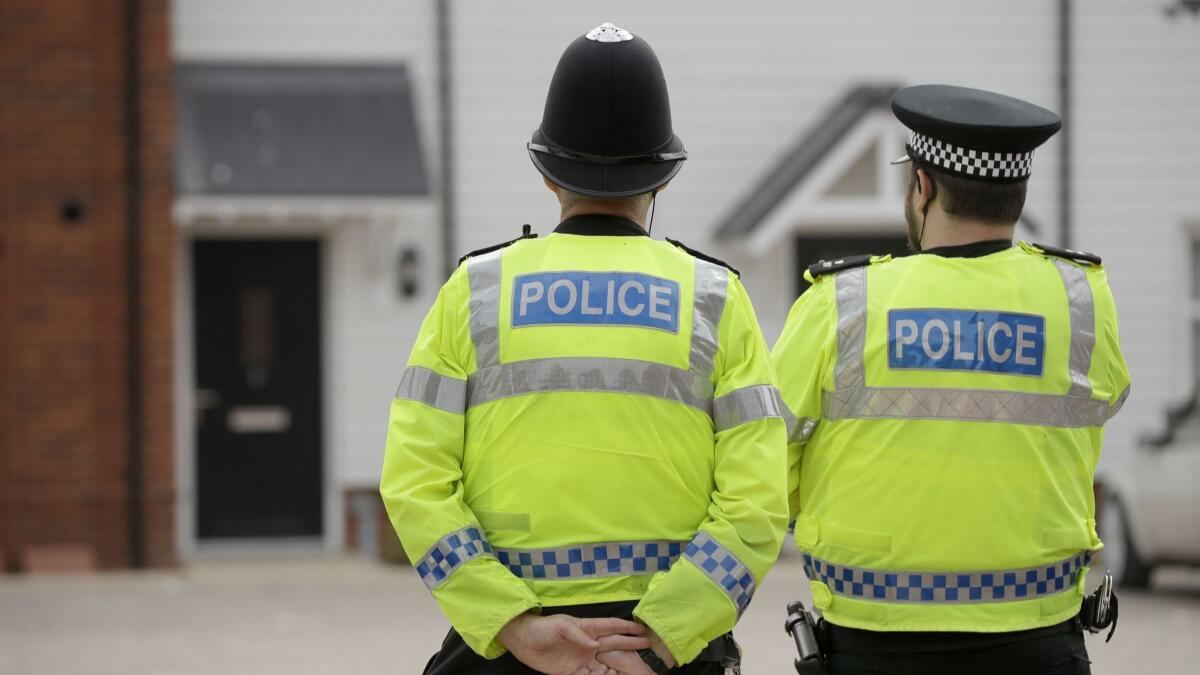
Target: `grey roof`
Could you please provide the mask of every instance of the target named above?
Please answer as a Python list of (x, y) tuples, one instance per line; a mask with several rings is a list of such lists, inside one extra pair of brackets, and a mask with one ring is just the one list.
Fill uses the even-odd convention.
[(827, 113), (791, 147), (779, 159), (754, 185), (754, 189), (736, 204), (717, 227), (717, 238), (736, 238), (752, 232), (792, 191), (866, 114), (878, 108), (887, 108), (898, 87), (891, 85), (860, 85), (853, 88), (828, 109)]
[(407, 70), (403, 65), (382, 67), (268, 66), (261, 65), (191, 64), (177, 67), (178, 135), (176, 162), (176, 181), (179, 192), (189, 194), (319, 194), (396, 196), (428, 193), (428, 185), (414, 113), (413, 94)]

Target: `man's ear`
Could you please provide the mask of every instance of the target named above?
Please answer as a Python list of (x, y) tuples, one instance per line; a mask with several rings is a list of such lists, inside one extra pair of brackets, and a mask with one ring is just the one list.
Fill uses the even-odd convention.
[(929, 202), (933, 201), (934, 195), (934, 190), (933, 183), (925, 169), (917, 168), (916, 173), (917, 178), (916, 185), (917, 196), (915, 205), (918, 211), (923, 210)]
[(543, 176), (543, 180), (546, 187), (552, 192), (558, 195), (561, 189), (561, 188), (549, 179)]

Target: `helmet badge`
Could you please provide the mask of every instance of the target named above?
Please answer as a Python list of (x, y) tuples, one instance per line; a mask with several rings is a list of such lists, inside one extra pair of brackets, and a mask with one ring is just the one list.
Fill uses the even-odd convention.
[(632, 40), (633, 36), (630, 32), (615, 26), (611, 22), (606, 22), (586, 33), (586, 38), (590, 40), (605, 43), (620, 42)]

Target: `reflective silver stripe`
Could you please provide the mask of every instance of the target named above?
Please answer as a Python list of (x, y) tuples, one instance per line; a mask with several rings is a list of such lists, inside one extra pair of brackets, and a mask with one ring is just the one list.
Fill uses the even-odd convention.
[(719, 326), (727, 295), (728, 273), (724, 267), (699, 259), (695, 259), (695, 274), (693, 290), (693, 323), (690, 347), (689, 368), (692, 372), (711, 379), (714, 365), (714, 360), (719, 348)]
[(541, 549), (495, 548), (495, 556), (515, 575), (522, 578), (555, 580), (650, 574), (668, 570), (684, 549), (687, 542), (665, 541), (605, 542)]
[(395, 395), (396, 399), (414, 400), (451, 413), (462, 414), (465, 410), (467, 385), (466, 380), (441, 375), (427, 368), (411, 366), (405, 369)]
[(1016, 423), (1070, 428), (1102, 425), (1117, 412), (1104, 401), (1057, 395), (991, 390), (939, 388), (890, 388), (864, 387), (852, 397), (839, 397), (836, 392), (824, 394), (824, 416), (828, 419), (925, 419)]
[(809, 417), (803, 417), (795, 420), (794, 426), (789, 428), (789, 442), (796, 443), (800, 443), (807, 442), (816, 428), (819, 420)]
[(483, 532), (477, 525), (469, 525), (446, 535), (439, 539), (421, 559), (416, 562), (415, 569), (431, 592), (444, 582), (450, 575), (467, 562), (477, 557), (492, 555), (492, 549)]
[(726, 593), (734, 604), (740, 617), (750, 602), (756, 588), (754, 577), (750, 570), (737, 556), (705, 531), (700, 531), (689, 544), (684, 554), (685, 559), (695, 565)]
[(467, 409), (503, 398), (527, 394), (551, 392), (609, 392), (645, 395), (677, 402), (694, 408), (711, 416), (713, 385), (709, 377), (663, 364), (639, 360), (591, 357), (574, 357), (525, 360), (495, 366), (479, 370), (469, 376), (467, 382)]
[(1055, 259), (1054, 263), (1058, 269), (1068, 297), (1071, 332), (1069, 359), (1069, 369), (1071, 384), (1067, 395), (1091, 399), (1092, 389), (1088, 374), (1090, 369), (1096, 337), (1094, 298), (1085, 270), (1060, 259)]
[(468, 259), (467, 271), (470, 285), (469, 314), (470, 332), (476, 355), (477, 368), (481, 369), (499, 364), (499, 335), (498, 328), (502, 249)]
[(738, 389), (713, 400), (713, 415), (714, 425), (717, 432), (723, 431), (753, 420), (772, 417), (784, 417), (784, 406), (777, 389), (771, 385), (756, 385)]
[(1116, 415), (1121, 409), (1129, 397), (1131, 389), (1131, 385), (1127, 385), (1123, 392), (1120, 395), (1109, 411), (1108, 416), (1110, 418)]
[(838, 391), (851, 392), (865, 386), (864, 350), (866, 327), (867, 293), (867, 268), (854, 268), (837, 274), (835, 278), (838, 320), (837, 325), (837, 354), (834, 373), (835, 387)]
[(1019, 601), (1049, 596), (1074, 588), (1079, 570), (1091, 563), (1091, 551), (1082, 551), (1071, 558), (1039, 566), (1018, 569), (952, 572), (918, 572), (872, 569), (842, 565), (820, 559), (805, 553), (803, 557), (805, 573), (812, 580), (824, 583), (833, 594), (857, 599), (899, 603), (963, 604)]

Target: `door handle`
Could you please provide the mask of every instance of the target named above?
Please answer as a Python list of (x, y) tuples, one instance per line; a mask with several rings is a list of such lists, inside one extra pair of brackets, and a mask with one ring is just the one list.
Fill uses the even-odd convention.
[(194, 407), (198, 412), (217, 407), (221, 404), (222, 398), (219, 391), (211, 389), (197, 389), (194, 394)]

